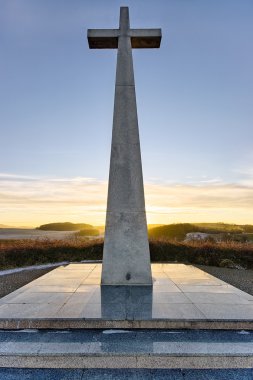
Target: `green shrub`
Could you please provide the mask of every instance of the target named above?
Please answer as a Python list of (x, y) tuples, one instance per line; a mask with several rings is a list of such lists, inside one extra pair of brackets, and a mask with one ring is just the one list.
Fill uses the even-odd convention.
[(228, 259), (224, 259), (220, 261), (219, 266), (221, 267), (232, 268), (236, 268), (237, 266), (232, 260)]
[(249, 269), (253, 269), (253, 244), (233, 242), (218, 242), (199, 241), (181, 242), (165, 240), (151, 240), (150, 244), (151, 262), (176, 262), (207, 265), (219, 267), (221, 261), (225, 259), (229, 259), (237, 265)]
[(85, 241), (82, 239), (72, 239), (70, 240), (58, 240), (54, 241), (46, 240), (24, 240), (12, 241), (12, 244), (5, 244), (0, 242), (0, 268), (2, 269), (41, 264), (48, 263), (52, 263), (64, 261), (99, 260), (102, 260), (103, 240)]

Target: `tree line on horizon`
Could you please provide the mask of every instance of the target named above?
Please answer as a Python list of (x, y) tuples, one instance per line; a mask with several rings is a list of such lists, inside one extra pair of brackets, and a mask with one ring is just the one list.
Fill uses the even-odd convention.
[(149, 229), (149, 237), (153, 239), (168, 239), (185, 240), (187, 233), (205, 233), (211, 236), (219, 235), (225, 240), (234, 240), (238, 239), (238, 241), (253, 241), (253, 225), (241, 225), (222, 223), (178, 223), (174, 224), (160, 226)]
[(82, 223), (60, 222), (58, 223), (50, 223), (42, 225), (36, 228), (36, 230), (49, 231), (75, 231), (77, 232), (79, 236), (98, 236), (100, 233), (99, 229), (98, 229), (93, 226), (89, 224), (83, 223)]
[[(149, 225), (148, 228), (149, 238), (154, 239), (170, 239), (185, 240), (187, 233), (194, 233), (200, 232), (209, 234), (210, 236), (219, 234), (223, 234), (223, 238), (228, 240), (238, 238), (241, 242), (241, 239), (248, 240), (253, 240), (253, 225), (242, 225), (223, 223), (173, 223), (175, 224), (161, 225)], [(43, 224), (35, 229), (46, 231), (76, 231), (81, 236), (98, 236), (104, 232), (104, 226), (96, 227), (90, 224), (84, 223), (59, 222), (57, 223), (53, 223)]]

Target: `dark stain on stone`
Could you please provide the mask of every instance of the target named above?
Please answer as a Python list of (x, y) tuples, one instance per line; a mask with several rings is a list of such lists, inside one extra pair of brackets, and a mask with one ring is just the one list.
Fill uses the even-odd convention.
[(126, 279), (128, 282), (131, 278), (131, 274), (128, 272), (126, 275)]

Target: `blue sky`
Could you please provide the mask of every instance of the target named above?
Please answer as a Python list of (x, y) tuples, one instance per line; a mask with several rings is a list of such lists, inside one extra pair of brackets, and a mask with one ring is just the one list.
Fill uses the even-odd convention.
[(136, 0), (123, 3), (117, 0), (98, 1), (72, 0), (0, 0), (0, 43), (1, 49), (0, 72), (0, 118), (1, 140), (0, 163), (0, 223), (29, 225), (62, 219), (74, 221), (92, 221), (99, 224), (103, 223), (104, 217), (110, 150), (116, 58), (116, 50), (89, 50), (86, 37), (86, 28), (118, 28), (119, 6), (129, 6), (131, 26), (135, 28), (148, 28), (161, 27), (163, 36), (160, 50), (137, 50), (133, 52), (142, 156), (148, 218), (149, 222), (200, 221), (229, 221), (253, 224), (253, 152), (252, 148), (253, 134), (253, 52), (252, 48), (253, 34), (253, 2), (249, 0), (158, 0), (154, 1)]

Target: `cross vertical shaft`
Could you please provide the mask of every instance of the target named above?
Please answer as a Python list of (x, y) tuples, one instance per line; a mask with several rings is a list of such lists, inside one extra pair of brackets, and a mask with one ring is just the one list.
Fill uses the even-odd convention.
[[(148, 30), (130, 30), (128, 7), (120, 7), (120, 24), (118, 30), (91, 30), (88, 36), (90, 47), (104, 48), (106, 46), (112, 48), (118, 47), (115, 91), (113, 125), (109, 181), (106, 220), (105, 238), (103, 256), (102, 279), (102, 285), (152, 285), (152, 281), (146, 217), (144, 195), (138, 123), (132, 54), (132, 44), (136, 47), (144, 47), (148, 44), (155, 44), (152, 38), (153, 33)], [(159, 37), (159, 32), (155, 32), (155, 38)]]

